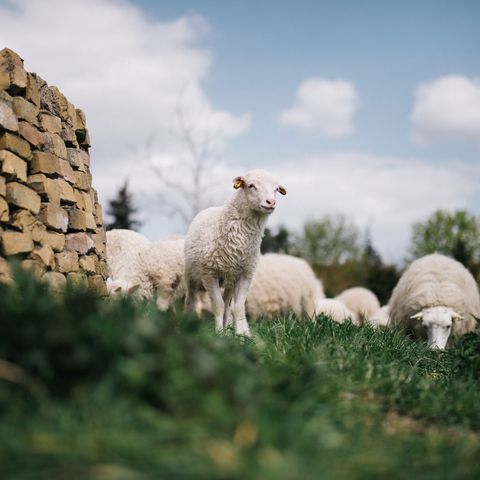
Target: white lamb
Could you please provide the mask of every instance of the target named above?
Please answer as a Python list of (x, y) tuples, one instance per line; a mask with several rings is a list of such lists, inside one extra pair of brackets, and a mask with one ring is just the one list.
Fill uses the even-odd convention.
[(372, 316), (367, 318), (367, 323), (375, 327), (381, 327), (385, 328), (389, 327), (390, 309), (389, 305), (385, 305), (375, 312)]
[(123, 291), (128, 291), (132, 286), (132, 278), (135, 273), (132, 265), (136, 262), (138, 254), (150, 245), (150, 241), (142, 235), (134, 231), (125, 229), (115, 229), (106, 232), (106, 254), (109, 273), (109, 279), (106, 284), (111, 292), (118, 290), (119, 288)]
[(346, 305), (339, 301), (335, 299), (325, 298), (318, 298), (315, 304), (315, 314), (318, 315), (323, 314), (331, 318), (335, 321), (341, 324), (350, 319), (354, 324), (354, 315)]
[(440, 349), (445, 348), (451, 334), (456, 335), (461, 335), (474, 330), (476, 325), (475, 317), (480, 317), (480, 297), (478, 287), (472, 275), (462, 264), (448, 257), (438, 254), (431, 254), (414, 261), (403, 274), (393, 292), (389, 302), (390, 310), (390, 325), (400, 327), (412, 333), (418, 337), (427, 337), (429, 346)]
[[(196, 297), (200, 290), (205, 289), (210, 297), (217, 331), (228, 325), (232, 312), (236, 334), (251, 335), (245, 314), (245, 301), (260, 255), (260, 245), (268, 216), (274, 211), (276, 203), (276, 192), (285, 195), (286, 191), (271, 174), (263, 170), (253, 170), (233, 180), (236, 191), (225, 205), (206, 209), (200, 212), (193, 220), (188, 230), (185, 242), (185, 278), (187, 286), (186, 304), (189, 311), (195, 311)], [(225, 289), (222, 296), (221, 285)]]
[(246, 311), (248, 316), (254, 318), (284, 314), (292, 312), (299, 316), (305, 314), (311, 317), (315, 314), (315, 300), (325, 296), (321, 282), (317, 279), (310, 265), (303, 259), (289, 255), (283, 254), (270, 253), (261, 256), (246, 301)]
[(365, 319), (367, 319), (380, 309), (380, 304), (375, 294), (368, 289), (363, 287), (353, 287), (345, 290), (335, 297), (338, 300), (345, 304), (352, 312), (354, 316), (353, 320), (355, 324), (360, 325), (364, 323)]

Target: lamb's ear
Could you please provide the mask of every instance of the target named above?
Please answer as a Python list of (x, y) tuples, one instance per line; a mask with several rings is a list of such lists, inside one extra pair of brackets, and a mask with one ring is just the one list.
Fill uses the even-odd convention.
[(234, 189), (238, 189), (244, 186), (245, 185), (245, 181), (244, 177), (240, 176), (238, 176), (233, 179), (234, 184), (233, 185)]
[(455, 320), (464, 320), (464, 317), (454, 311), (452, 311), (452, 319)]
[(141, 284), (136, 284), (132, 286), (129, 286), (127, 292), (129, 295), (134, 293), (139, 289), (140, 285)]
[(409, 317), (412, 319), (421, 319), (423, 316), (423, 312), (419, 312), (416, 314)]
[(278, 192), (282, 195), (286, 195), (287, 193), (286, 188), (281, 185), (279, 185), (277, 189)]

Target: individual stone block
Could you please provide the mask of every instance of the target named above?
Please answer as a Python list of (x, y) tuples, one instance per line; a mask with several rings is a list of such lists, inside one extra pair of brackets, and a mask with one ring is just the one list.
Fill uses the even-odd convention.
[(86, 229), (89, 231), (93, 232), (95, 231), (97, 227), (95, 219), (93, 213), (87, 212), (85, 212), (86, 225)]
[(79, 263), (80, 269), (90, 273), (96, 273), (95, 265), (95, 261), (94, 257), (86, 255), (84, 255), (79, 258)]
[(35, 277), (40, 278), (45, 273), (46, 269), (45, 265), (40, 261), (37, 259), (26, 259), (21, 262), (21, 268), (28, 271), (34, 275)]
[(98, 203), (96, 204), (95, 205), (95, 218), (97, 226), (102, 226), (103, 224), (103, 217), (102, 208), (100, 204)]
[(0, 222), (8, 222), (9, 220), (9, 207), (7, 201), (2, 197), (0, 197)]
[(57, 134), (61, 132), (62, 124), (60, 118), (46, 113), (40, 113), (39, 118), (41, 127), (45, 132)]
[(75, 183), (77, 188), (81, 190), (87, 191), (90, 189), (91, 185), (91, 174), (87, 172), (75, 171), (77, 172), (74, 172), (76, 180)]
[(91, 235), (92, 240), (94, 241), (96, 253), (100, 255), (104, 255), (106, 250), (105, 246), (106, 242), (106, 237), (105, 232), (103, 228), (102, 228), (97, 229), (95, 233)]
[(57, 290), (61, 290), (65, 287), (66, 283), (66, 277), (62, 274), (58, 272), (51, 271), (46, 273), (42, 276), (42, 280), (47, 282), (51, 287), (52, 289)]
[(40, 106), (40, 99), (38, 87), (35, 75), (27, 72), (27, 83), (25, 95), (26, 99), (34, 104), (38, 107)]
[(82, 192), (82, 194), (84, 202), (83, 202), (85, 206), (85, 211), (90, 213), (94, 213), (96, 211), (95, 210), (91, 195), (87, 192)]
[(10, 180), (15, 180), (17, 179), (24, 182), (27, 180), (27, 162), (18, 156), (11, 152), (7, 150), (0, 150), (0, 164), (1, 172)]
[(54, 181), (59, 192), (61, 202), (67, 204), (76, 204), (76, 198), (74, 194), (74, 191), (71, 185), (64, 180), (60, 178)]
[(11, 106), (4, 102), (0, 100), (0, 129), (8, 130), (14, 132), (18, 132), (18, 121)]
[(35, 191), (31, 189), (26, 186), (16, 182), (12, 182), (6, 184), (6, 198), (8, 203), (29, 210), (36, 215), (39, 213), (41, 200), (39, 195)]
[(96, 273), (101, 275), (104, 279), (108, 278), (109, 274), (109, 271), (107, 263), (105, 260), (102, 260), (95, 256), (95, 267)]
[(78, 147), (78, 144), (75, 132), (71, 127), (66, 126), (60, 131), (60, 136), (64, 142), (67, 148), (74, 148)]
[(84, 273), (78, 272), (71, 272), (67, 274), (67, 282), (73, 286), (74, 288), (87, 289), (88, 287), (88, 281), (87, 277)]
[(0, 135), (0, 149), (4, 149), (9, 150), (14, 153), (25, 159), (29, 160), (31, 153), (31, 149), (29, 143), (25, 140), (9, 132), (5, 132)]
[(19, 134), (33, 146), (38, 148), (44, 144), (45, 139), (43, 133), (38, 130), (38, 129), (27, 122), (21, 121), (19, 124)]
[(14, 97), (12, 102), (12, 106), (14, 111), (16, 115), (19, 120), (25, 120), (31, 124), (38, 125), (37, 117), (39, 112), (39, 107), (32, 103), (21, 97)]
[(104, 278), (100, 275), (94, 275), (88, 277), (88, 283), (90, 290), (96, 294), (100, 297), (104, 297), (108, 295), (108, 294)]
[(74, 185), (76, 182), (77, 178), (74, 171), (73, 170), (69, 163), (65, 160), (59, 159), (60, 173), (63, 178), (71, 184)]
[(39, 218), (46, 226), (54, 230), (62, 232), (66, 232), (68, 228), (69, 217), (67, 212), (59, 206), (49, 203), (44, 203), (41, 207)]
[(75, 208), (68, 212), (69, 224), (68, 222), (69, 229), (76, 231), (86, 231), (86, 217), (85, 212)]
[(93, 240), (85, 233), (74, 233), (70, 234), (66, 235), (65, 251), (75, 251), (80, 254), (84, 255), (91, 251), (95, 246)]
[(56, 180), (52, 179), (41, 173), (31, 175), (27, 177), (27, 185), (38, 193), (41, 197), (42, 201), (47, 201), (53, 204), (59, 205), (60, 201), (60, 192), (59, 187)]
[(54, 110), (55, 108), (55, 115), (60, 116), (62, 120), (67, 121), (68, 117), (68, 101), (61, 91), (55, 86), (48, 87), (52, 95)]
[(20, 253), (26, 253), (32, 251), (34, 247), (34, 244), (30, 232), (25, 232), (5, 231), (0, 234), (1, 236), (2, 252), (4, 256), (16, 255)]
[(0, 51), (0, 89), (7, 90), (15, 94), (19, 93), (25, 89), (27, 85), (27, 75), (23, 65), (23, 60), (14, 52), (7, 48)]
[(67, 159), (67, 152), (65, 144), (60, 135), (52, 133), (44, 132), (44, 143), (42, 147), (42, 151), (53, 154), (62, 159)]
[(60, 163), (60, 159), (56, 156), (50, 153), (42, 152), (33, 151), (33, 156), (30, 167), (30, 174), (43, 173), (48, 175), (57, 174), (61, 174)]
[(11, 226), (23, 232), (30, 232), (32, 236), (33, 241), (38, 242), (42, 239), (46, 231), (45, 225), (39, 221), (31, 212), (27, 210), (21, 209), (13, 214), (11, 222)]
[(1, 196), (5, 196), (6, 194), (6, 180), (4, 176), (0, 176), (0, 194)]
[(57, 268), (58, 271), (62, 273), (75, 272), (79, 270), (78, 253), (71, 251), (65, 251), (56, 254), (55, 256)]
[(42, 264), (51, 269), (55, 268), (55, 255), (52, 248), (45, 245), (40, 247), (36, 247), (30, 255), (32, 259), (39, 260)]
[(74, 195), (76, 200), (76, 204), (77, 208), (82, 209), (80, 210), (85, 210), (85, 206), (84, 193), (86, 193), (79, 190), (74, 189)]
[(55, 252), (60, 252), (64, 250), (66, 240), (65, 235), (56, 232), (46, 231), (41, 238), (39, 243), (42, 245), (48, 246)]

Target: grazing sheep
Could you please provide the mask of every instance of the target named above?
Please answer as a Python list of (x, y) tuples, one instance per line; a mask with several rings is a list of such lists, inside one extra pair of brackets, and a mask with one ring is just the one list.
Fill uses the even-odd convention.
[(368, 289), (363, 287), (354, 287), (345, 290), (335, 297), (338, 300), (345, 304), (352, 312), (354, 316), (354, 323), (360, 325), (364, 323), (365, 319), (367, 319), (380, 309), (380, 304), (375, 294)]
[(448, 257), (438, 254), (431, 254), (414, 261), (403, 274), (393, 292), (389, 302), (390, 310), (390, 325), (400, 327), (412, 333), (417, 337), (427, 337), (429, 346), (444, 350), (451, 335), (461, 335), (474, 330), (476, 324), (475, 317), (480, 317), (480, 297), (478, 287), (472, 275), (462, 264)]
[(316, 277), (308, 263), (304, 260), (290, 255), (271, 253), (261, 256), (246, 300), (246, 311), (248, 316), (253, 318), (285, 314), (292, 312), (299, 316), (305, 314), (311, 317), (315, 314), (315, 299), (324, 297), (322, 284)]
[[(236, 334), (251, 335), (245, 314), (245, 301), (259, 259), (261, 241), (268, 216), (274, 211), (276, 203), (276, 191), (285, 196), (286, 191), (271, 174), (263, 170), (253, 170), (233, 180), (236, 191), (224, 206), (207, 208), (200, 212), (193, 220), (188, 230), (185, 242), (185, 273), (187, 288), (186, 304), (189, 311), (195, 311), (196, 296), (200, 290), (205, 289), (210, 297), (217, 331), (228, 325), (231, 311), (233, 315)], [(221, 285), (225, 289), (222, 296)]]
[(385, 305), (375, 312), (372, 316), (367, 318), (367, 322), (371, 325), (375, 327), (380, 327), (387, 328), (389, 325), (389, 315), (390, 309), (389, 305)]
[(132, 266), (136, 261), (138, 254), (150, 245), (150, 241), (140, 234), (134, 231), (125, 229), (115, 229), (106, 232), (106, 254), (110, 280), (109, 284), (111, 289), (116, 289), (120, 286), (122, 290), (126, 291), (131, 283), (132, 277), (135, 273)]
[(315, 314), (318, 315), (323, 314), (331, 318), (335, 321), (342, 324), (347, 320), (351, 320), (354, 324), (354, 315), (346, 305), (339, 301), (335, 299), (323, 298), (318, 298), (315, 304)]

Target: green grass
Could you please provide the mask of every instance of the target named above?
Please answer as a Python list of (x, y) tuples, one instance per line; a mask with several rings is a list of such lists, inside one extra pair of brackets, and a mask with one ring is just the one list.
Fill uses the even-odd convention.
[(253, 324), (254, 341), (235, 337), (230, 333), (217, 337), (211, 319), (199, 320), (176, 312), (158, 313), (152, 304), (97, 299), (82, 291), (69, 290), (64, 297), (54, 296), (28, 277), (20, 276), (15, 288), (0, 287), (0, 358), (24, 369), (20, 373), (9, 364), (0, 368), (0, 479), (247, 479), (480, 478), (480, 389), (478, 384), (480, 341), (474, 334), (461, 339), (447, 353), (432, 351), (396, 332), (336, 324), (323, 316), (312, 322), (291, 317), (259, 321)]

